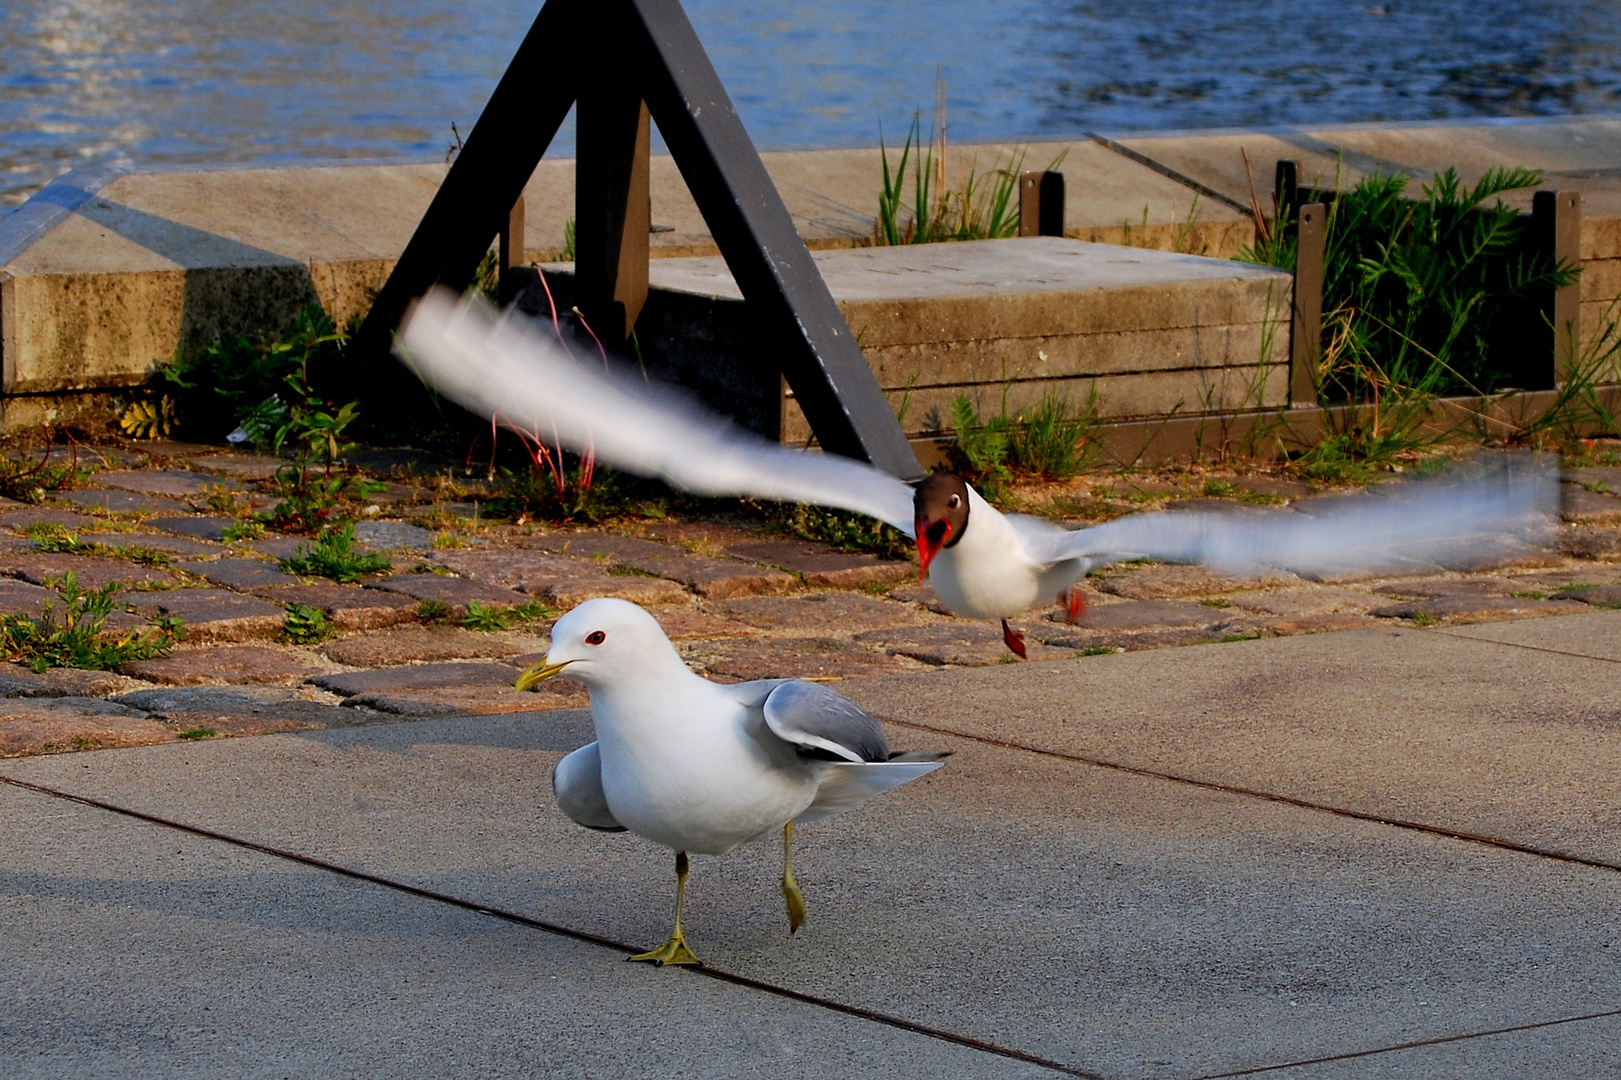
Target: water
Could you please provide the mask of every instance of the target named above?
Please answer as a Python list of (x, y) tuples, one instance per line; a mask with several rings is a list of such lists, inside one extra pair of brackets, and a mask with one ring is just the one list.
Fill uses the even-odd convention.
[[(763, 148), (863, 145), (906, 128), (914, 109), (932, 107), (937, 71), (945, 86), (951, 136), (969, 140), (1079, 132), (1621, 111), (1621, 4), (1582, 0), (1434, 0), (1428, 4), (1260, 0), (825, 0), (688, 0), (687, 9), (756, 142)], [(0, 28), (0, 204), (14, 204), (61, 171), (101, 161), (147, 165), (443, 156), (455, 122), (465, 134), (538, 9), (538, 0), (377, 0), (5, 0)], [(554, 154), (573, 144), (568, 130)]]

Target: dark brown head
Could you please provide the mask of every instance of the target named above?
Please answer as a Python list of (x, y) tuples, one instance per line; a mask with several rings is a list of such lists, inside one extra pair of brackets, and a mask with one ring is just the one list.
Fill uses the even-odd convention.
[(931, 561), (942, 548), (951, 547), (960, 540), (967, 523), (969, 511), (968, 486), (959, 476), (946, 472), (936, 472), (918, 485), (914, 498), (915, 533), (922, 572), (926, 576)]

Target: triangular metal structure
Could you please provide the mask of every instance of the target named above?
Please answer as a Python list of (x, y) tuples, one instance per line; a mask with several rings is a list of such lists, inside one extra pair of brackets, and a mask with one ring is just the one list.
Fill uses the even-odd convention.
[(465, 288), (572, 106), (578, 101), (576, 301), (609, 340), (623, 340), (646, 288), (646, 156), (648, 115), (657, 125), (760, 329), (761, 361), (780, 367), (824, 450), (866, 461), (906, 480), (919, 479), (923, 471), (717, 76), (678, 0), (547, 0), (511, 62), (356, 337), (357, 356), (380, 356), (410, 301), (436, 283)]

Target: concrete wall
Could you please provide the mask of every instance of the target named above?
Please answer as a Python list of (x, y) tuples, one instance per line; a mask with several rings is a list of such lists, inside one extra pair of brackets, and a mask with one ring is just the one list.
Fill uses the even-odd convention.
[[(969, 396), (983, 416), (1016, 415), (1049, 393), (1065, 395), (1076, 412), (1089, 406), (1108, 419), (1281, 405), (1287, 402), (1287, 327), (1290, 275), (1222, 260), (1052, 238), (1033, 238), (815, 253), (818, 267), (909, 436), (949, 430), (950, 405), (959, 394)], [(762, 355), (756, 328), (722, 260), (711, 257), (662, 260), (652, 267), (653, 292), (636, 329), (642, 354), (652, 370), (697, 390), (756, 429), (791, 442), (809, 441), (810, 429), (788, 390)], [(567, 264), (546, 268), (566, 310), (571, 284)], [(530, 311), (545, 314), (546, 301), (537, 288), (519, 302)]]

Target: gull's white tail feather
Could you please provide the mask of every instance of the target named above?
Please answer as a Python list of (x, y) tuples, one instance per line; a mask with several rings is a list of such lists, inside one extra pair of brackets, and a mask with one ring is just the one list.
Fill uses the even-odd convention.
[(532, 321), (520, 315), (499, 315), (481, 299), (460, 300), (438, 288), (416, 303), (402, 327), (397, 350), (403, 362), (434, 390), (472, 412), (580, 453), (594, 452), (596, 460), (628, 472), (665, 479), (672, 485), (701, 494), (768, 498), (845, 508), (886, 522), (912, 534), (912, 489), (901, 481), (868, 465), (832, 455), (794, 451), (743, 431), (674, 390), (635, 383), (580, 363)]

